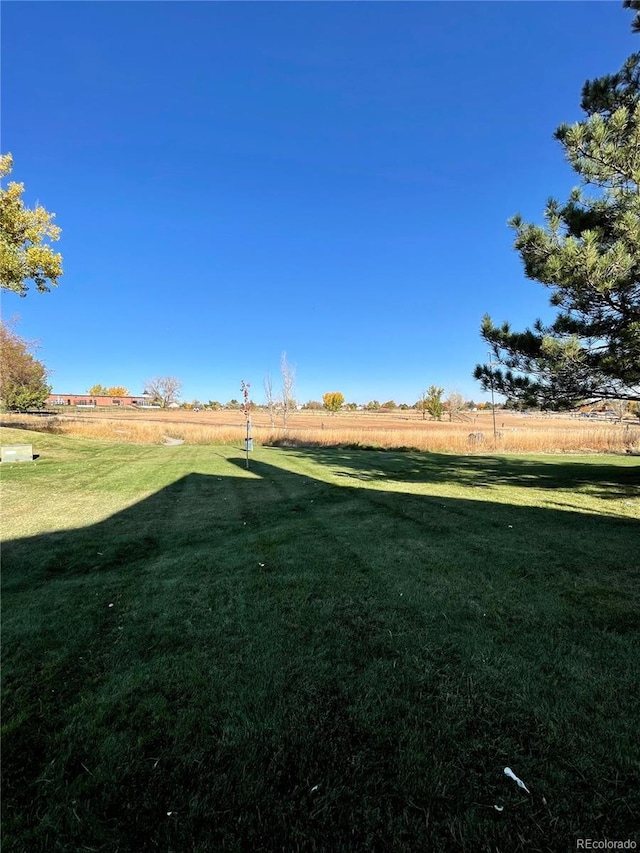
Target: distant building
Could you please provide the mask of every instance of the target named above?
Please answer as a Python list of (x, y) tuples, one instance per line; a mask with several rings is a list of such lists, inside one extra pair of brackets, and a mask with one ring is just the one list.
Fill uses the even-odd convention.
[(128, 407), (143, 408), (158, 407), (147, 393), (136, 396), (111, 396), (80, 394), (51, 394), (46, 400), (46, 406), (74, 407), (81, 408)]

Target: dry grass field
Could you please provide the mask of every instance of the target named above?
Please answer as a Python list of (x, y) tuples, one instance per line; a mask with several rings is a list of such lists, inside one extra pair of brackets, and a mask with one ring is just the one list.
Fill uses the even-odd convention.
[[(324, 412), (297, 412), (289, 416), (286, 430), (278, 416), (276, 426), (272, 426), (267, 412), (257, 411), (252, 414), (252, 433), (256, 446), (341, 446), (389, 449), (407, 448), (435, 452), (482, 453), (487, 451), (568, 453), (601, 452), (640, 452), (640, 423), (631, 421), (620, 423), (560, 415), (526, 415), (503, 411), (496, 412), (497, 435), (494, 439), (492, 414), (488, 412), (469, 413), (457, 422), (423, 420), (419, 412), (344, 412), (334, 415)], [(240, 411), (122, 410), (91, 410), (84, 412), (75, 411), (50, 417), (18, 415), (4, 415), (2, 421), (6, 426), (19, 426), (65, 435), (136, 443), (154, 444), (177, 438), (189, 444), (233, 444), (243, 441), (245, 434), (244, 414)]]

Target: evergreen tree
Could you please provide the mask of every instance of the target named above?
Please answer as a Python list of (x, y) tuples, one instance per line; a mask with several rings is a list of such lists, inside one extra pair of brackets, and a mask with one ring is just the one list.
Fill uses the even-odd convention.
[(515, 247), (522, 257), (526, 276), (551, 289), (550, 303), (560, 310), (553, 324), (545, 325), (539, 320), (525, 332), (513, 332), (508, 323), (498, 326), (485, 314), (480, 333), (491, 347), (495, 360), (506, 369), (494, 369), (489, 365), (477, 365), (474, 375), (486, 390), (491, 387), (511, 399), (551, 408), (569, 407), (582, 399), (640, 400), (640, 54), (631, 55), (618, 73), (584, 83), (581, 106), (587, 117), (571, 126), (562, 124), (554, 134), (583, 185), (573, 191), (564, 205), (551, 198), (546, 206), (544, 226), (525, 223), (518, 214), (510, 222), (516, 233)]
[(636, 11), (636, 15), (632, 24), (632, 30), (636, 33), (640, 33), (640, 0), (624, 0), (623, 5), (624, 8), (629, 8)]

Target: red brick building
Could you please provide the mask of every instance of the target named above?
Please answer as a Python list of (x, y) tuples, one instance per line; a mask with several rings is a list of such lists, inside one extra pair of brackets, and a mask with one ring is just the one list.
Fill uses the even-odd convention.
[(46, 406), (57, 406), (85, 408), (109, 407), (124, 407), (147, 408), (152, 407), (153, 403), (152, 398), (148, 395), (144, 394), (136, 396), (111, 396), (80, 394), (50, 394), (46, 401)]

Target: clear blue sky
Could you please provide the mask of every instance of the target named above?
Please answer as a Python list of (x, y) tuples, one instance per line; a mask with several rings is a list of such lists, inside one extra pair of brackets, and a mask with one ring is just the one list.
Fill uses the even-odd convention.
[(549, 314), (546, 289), (524, 277), (506, 220), (517, 211), (537, 222), (549, 195), (564, 199), (576, 181), (552, 135), (559, 122), (577, 120), (584, 79), (615, 71), (639, 43), (630, 31), (631, 15), (617, 2), (346, 2), (342, 3), (198, 2), (3, 2), (2, 7), (2, 149), (14, 155), (13, 179), (25, 182), (27, 203), (37, 200), (58, 214), (65, 275), (51, 294), (4, 295), (3, 316), (21, 315), (20, 334), (41, 340), (39, 356), (50, 369), (55, 393), (84, 392), (92, 383), (124, 384), (138, 394), (149, 376), (171, 374), (183, 380), (185, 400), (240, 398), (240, 379), (251, 381), (254, 400), (262, 401), (265, 372), (277, 379), (282, 350), (297, 370), (297, 397), (302, 403), (337, 389), (349, 400), (413, 402), (431, 382), (478, 400), (484, 397), (470, 374), (487, 353), (478, 331), (484, 311), (519, 328)]

